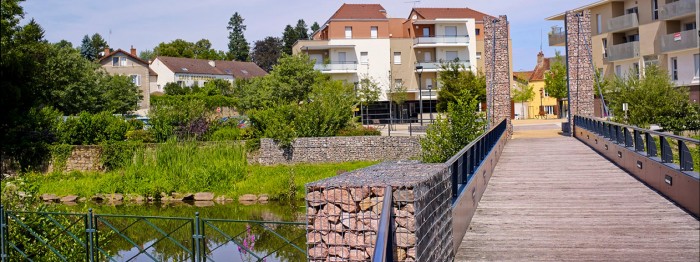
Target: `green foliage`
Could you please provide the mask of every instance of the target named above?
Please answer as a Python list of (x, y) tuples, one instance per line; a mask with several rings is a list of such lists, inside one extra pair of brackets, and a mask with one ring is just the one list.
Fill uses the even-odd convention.
[(251, 55), (252, 61), (261, 68), (267, 72), (270, 72), (275, 64), (276, 64), (282, 53), (282, 40), (278, 38), (274, 37), (266, 37), (265, 39), (261, 40), (255, 42), (252, 54)]
[(294, 119), (297, 106), (290, 104), (277, 105), (277, 106), (264, 109), (260, 109), (252, 110), (249, 115), (254, 130), (255, 137), (262, 138), (271, 138), (278, 142), (280, 146), (289, 146), (297, 136), (297, 132), (294, 128)]
[(249, 61), (249, 45), (245, 38), (244, 33), (246, 29), (246, 25), (243, 24), (244, 20), (241, 15), (237, 12), (235, 12), (230, 19), (228, 23), (227, 30), (229, 30), (229, 34), (228, 37), (229, 41), (228, 46), (229, 50), (227, 54), (228, 58), (232, 60), (241, 61)]
[(314, 33), (320, 29), (320, 25), (316, 22), (314, 22), (310, 28), (311, 32)]
[(216, 129), (211, 135), (208, 140), (211, 141), (226, 141), (241, 140), (247, 138), (247, 129), (238, 128), (234, 126), (227, 126), (220, 128)]
[[(643, 78), (639, 79), (636, 73), (629, 73), (626, 78), (618, 78), (613, 81), (606, 93), (607, 101), (616, 121), (647, 128), (652, 124), (658, 124), (667, 130), (676, 132), (684, 130), (691, 130), (698, 127), (699, 107), (690, 103), (686, 87), (675, 87), (668, 74), (663, 70), (653, 65), (646, 67)], [(628, 103), (627, 119), (625, 119), (625, 113), (622, 109), (622, 103)]]
[(21, 171), (29, 171), (42, 166), (48, 158), (50, 154), (50, 144), (56, 141), (57, 125), (58, 127), (60, 119), (60, 113), (51, 107), (44, 107), (39, 109), (31, 107), (20, 123), (12, 128), (8, 133), (1, 134), (8, 142), (1, 145), (4, 153), (9, 156), (13, 156), (20, 165)]
[(339, 136), (380, 136), (382, 132), (372, 127), (366, 127), (359, 125), (361, 126), (353, 127), (349, 127), (339, 130), (338, 131), (336, 135)]
[(138, 57), (145, 61), (151, 61), (156, 58), (156, 56), (153, 50), (147, 50), (149, 49), (140, 51)]
[(299, 38), (297, 34), (298, 32), (292, 26), (288, 24), (284, 29), (282, 39), (283, 44), (282, 48), (282, 52), (288, 55), (292, 55), (292, 52), (293, 46)]
[(143, 99), (142, 90), (132, 82), (131, 77), (124, 75), (108, 75), (101, 78), (100, 87), (103, 91), (104, 111), (120, 114), (124, 114), (138, 109), (138, 102)]
[(273, 67), (273, 71), (265, 78), (270, 80), (268, 84), (274, 88), (272, 95), (282, 101), (298, 103), (307, 100), (308, 96), (312, 89), (315, 83), (330, 79), (318, 71), (314, 70), (314, 62), (309, 60), (308, 55), (302, 54), (292, 56), (284, 55), (279, 59), (278, 64)]
[(108, 170), (113, 170), (124, 167), (130, 164), (135, 153), (137, 149), (143, 148), (143, 143), (139, 142), (127, 141), (107, 141), (100, 144), (101, 148), (101, 161), (103, 166)]
[(152, 131), (139, 129), (140, 130), (133, 130), (127, 131), (126, 136), (127, 141), (139, 141), (145, 143), (155, 143), (156, 141), (154, 134), (151, 132)]
[(58, 127), (59, 139), (61, 143), (73, 145), (93, 145), (107, 141), (122, 141), (126, 139), (126, 133), (129, 128), (129, 124), (120, 117), (114, 116), (107, 112), (103, 112), (96, 114), (91, 114), (83, 111), (79, 116), (67, 118), (64, 122), (60, 123)]
[(174, 135), (176, 131), (185, 127), (195, 120), (205, 116), (207, 111), (204, 101), (197, 99), (188, 100), (174, 99), (167, 102), (160, 102), (152, 103), (149, 113), (150, 121), (152, 124), (152, 128), (150, 129), (158, 142), (163, 142), (169, 139)]
[(459, 99), (455, 102), (448, 104), (447, 119), (438, 114), (436, 122), (428, 127), (425, 137), (420, 140), (422, 151), (422, 161), (430, 163), (439, 163), (444, 162), (483, 133), (485, 128), (486, 119), (478, 112), (478, 100), (474, 99), (468, 100)]
[(545, 90), (549, 95), (551, 97), (558, 99), (562, 99), (568, 97), (567, 75), (566, 66), (563, 58), (558, 51), (555, 53), (555, 57), (551, 63), (550, 70), (545, 73)]
[(67, 160), (71, 155), (73, 149), (73, 145), (63, 144), (58, 144), (50, 146), (52, 162), (54, 171), (62, 172), (66, 168)]
[[(512, 99), (516, 102), (524, 103), (533, 99), (535, 94), (533, 88), (534, 90), (534, 86), (530, 85), (526, 82), (525, 83), (517, 81), (517, 88), (513, 88), (511, 91)], [(525, 116), (524, 115), (525, 106), (523, 104), (521, 107), (522, 113), (521, 111), (521, 116)]]
[(294, 128), (298, 136), (305, 137), (320, 137), (333, 136), (341, 129), (345, 128), (352, 119), (352, 109), (355, 103), (355, 98), (352, 92), (352, 87), (339, 81), (322, 82), (314, 86), (314, 90), (309, 97), (310, 102), (301, 105), (295, 114), (294, 123)]
[(471, 70), (467, 70), (464, 65), (456, 62), (449, 61), (449, 62), (441, 64), (438, 76), (440, 83), (440, 89), (438, 92), (438, 101), (436, 107), (439, 112), (445, 112), (448, 108), (448, 104), (453, 103), (460, 99), (465, 98), (471, 99), (473, 97), (479, 101), (484, 101), (486, 98), (486, 86), (485, 77), (481, 74), (474, 74)]
[(221, 51), (213, 49), (209, 40), (207, 39), (202, 39), (194, 43), (179, 38), (168, 43), (162, 42), (151, 51), (149, 50), (142, 51), (139, 55), (141, 58), (147, 61), (155, 58), (158, 56), (178, 57), (193, 58), (215, 60), (227, 60), (226, 55)]

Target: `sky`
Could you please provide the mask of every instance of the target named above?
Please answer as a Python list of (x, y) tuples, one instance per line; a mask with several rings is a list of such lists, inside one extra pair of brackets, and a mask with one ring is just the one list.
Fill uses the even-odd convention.
[(23, 24), (34, 18), (45, 30), (45, 38), (51, 42), (68, 40), (78, 47), (84, 35), (98, 33), (104, 37), (112, 48), (128, 50), (132, 46), (138, 50), (151, 49), (161, 42), (169, 42), (178, 38), (193, 42), (205, 38), (210, 40), (216, 50), (227, 50), (228, 37), (227, 24), (233, 13), (238, 12), (243, 18), (246, 26), (245, 37), (251, 44), (268, 36), (281, 37), (284, 27), (288, 24), (295, 25), (298, 19), (304, 19), (309, 26), (315, 22), (322, 24), (344, 3), (379, 3), (386, 9), (390, 17), (407, 18), (412, 7), (468, 7), (493, 16), (506, 15), (511, 26), (514, 71), (531, 71), (536, 63), (536, 54), (542, 49), (546, 56), (554, 56), (555, 49), (564, 50), (560, 48), (548, 47), (547, 34), (553, 25), (563, 26), (563, 21), (544, 21), (547, 17), (594, 2), (594, 0), (427, 0), (414, 1), (410, 0), (366, 0), (362, 1), (302, 0), (295, 1), (263, 0), (204, 0), (190, 1), (168, 0), (131, 0), (109, 1), (81, 0), (27, 0), (21, 4), (26, 14)]

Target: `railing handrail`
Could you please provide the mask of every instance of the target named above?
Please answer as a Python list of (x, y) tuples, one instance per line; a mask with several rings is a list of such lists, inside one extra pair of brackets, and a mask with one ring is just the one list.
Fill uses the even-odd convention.
[(574, 116), (579, 117), (583, 119), (588, 119), (597, 121), (611, 125), (623, 127), (642, 132), (674, 139), (697, 144), (700, 144), (700, 140), (695, 139), (687, 137), (680, 136), (669, 133), (656, 131), (635, 126), (627, 125), (620, 123), (605, 120), (596, 118), (581, 116)]
[(336, 61), (332, 60), (328, 63), (318, 63), (315, 65), (319, 65), (336, 64), (356, 64), (359, 62), (357, 61)]
[(372, 258), (372, 262), (378, 262), (393, 261), (393, 243), (390, 232), (392, 229), (391, 223), (392, 217), (392, 186), (386, 186), (384, 193), (382, 211), (379, 223), (377, 236), (374, 250)]
[(490, 129), (486, 132), (482, 133), (482, 134), (467, 145), (445, 162), (445, 164), (450, 165), (457, 161), (461, 156), (465, 153), (477, 143), (490, 133), (501, 126), (501, 125), (505, 125), (507, 120), (503, 119), (498, 125), (496, 125)]
[(428, 37), (456, 37), (454, 38), (459, 37), (469, 37), (468, 33), (463, 35), (432, 35), (422, 36), (418, 36), (415, 38)]

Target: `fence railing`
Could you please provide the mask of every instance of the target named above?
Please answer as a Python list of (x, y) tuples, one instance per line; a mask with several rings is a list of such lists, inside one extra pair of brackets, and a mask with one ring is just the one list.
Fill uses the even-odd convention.
[[(306, 259), (305, 238), (305, 222), (297, 222), (236, 220), (200, 218), (197, 212), (194, 217), (168, 217), (95, 214), (90, 210), (87, 214), (77, 213), (9, 211), (0, 205), (0, 257), (2, 262), (9, 261), (128, 261), (136, 260), (141, 261), (230, 261), (231, 257), (238, 255), (245, 261), (264, 261), (273, 258), (295, 261)], [(230, 249), (222, 255), (222, 246)], [(238, 252), (230, 252), (233, 246)]]
[(579, 116), (574, 116), (574, 122), (577, 127), (585, 129), (608, 139), (615, 144), (622, 145), (636, 152), (646, 154), (647, 157), (665, 163), (669, 166), (682, 172), (695, 170), (695, 161), (700, 159), (694, 159), (693, 153), (691, 153), (690, 147), (693, 147), (696, 153), (696, 158), (700, 158), (700, 140), (675, 135), (612, 122)]
[(507, 122), (505, 119), (488, 131), (481, 135), (461, 150), (445, 163), (450, 166), (449, 171), (451, 176), (452, 186), (452, 194), (453, 200), (456, 199), (460, 191), (460, 187), (465, 187), (483, 161), (496, 144), (507, 128)]
[(372, 257), (372, 262), (389, 262), (393, 261), (393, 255), (394, 251), (393, 247), (394, 241), (392, 231), (393, 227), (392, 198), (392, 187), (388, 185), (385, 189), (380, 220), (379, 219), (378, 233), (376, 239), (374, 251)]

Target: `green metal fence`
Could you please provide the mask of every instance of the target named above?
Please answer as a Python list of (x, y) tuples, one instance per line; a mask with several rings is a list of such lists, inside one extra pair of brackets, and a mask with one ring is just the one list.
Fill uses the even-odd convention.
[(94, 214), (91, 209), (88, 213), (33, 212), (6, 210), (0, 205), (0, 261), (132, 261), (138, 259), (138, 261), (230, 261), (232, 256), (239, 256), (246, 261), (295, 261), (306, 260), (305, 239), (305, 222), (297, 222), (237, 220), (199, 218), (198, 212), (192, 217), (170, 217)]

